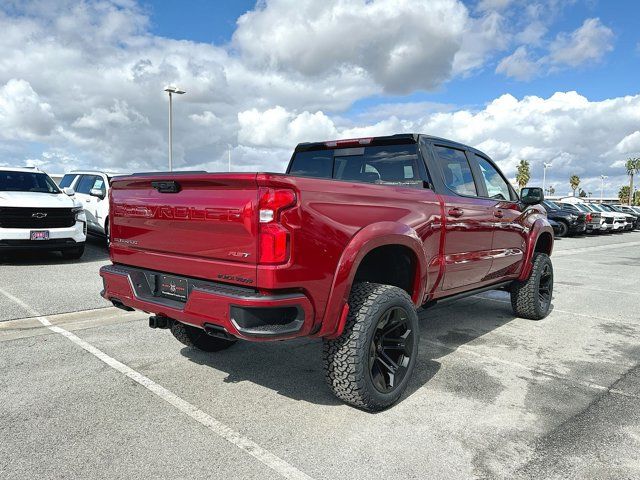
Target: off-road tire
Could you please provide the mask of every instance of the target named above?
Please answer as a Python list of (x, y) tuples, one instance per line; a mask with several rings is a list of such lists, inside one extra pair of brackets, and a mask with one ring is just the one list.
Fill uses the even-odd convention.
[(569, 226), (564, 221), (560, 220), (557, 222), (560, 226), (560, 230), (556, 236), (560, 238), (568, 236), (569, 232)]
[(62, 250), (61, 253), (63, 258), (69, 260), (75, 260), (79, 259), (83, 256), (85, 249), (85, 244), (81, 245), (81, 246), (69, 249)]
[(171, 326), (171, 332), (175, 338), (183, 344), (189, 347), (193, 347), (206, 352), (214, 352), (224, 350), (236, 343), (236, 340), (227, 340), (209, 335), (202, 329), (174, 321)]
[[(333, 393), (344, 402), (367, 411), (379, 411), (389, 407), (398, 400), (406, 388), (417, 360), (419, 333), (417, 311), (408, 294), (403, 290), (394, 286), (371, 283), (358, 283), (353, 286), (349, 299), (349, 311), (344, 330), (340, 337), (333, 339), (323, 339), (323, 360), (326, 380)], [(409, 361), (402, 379), (389, 393), (380, 392), (373, 383), (370, 364), (370, 348), (380, 322), (387, 311), (399, 307), (406, 311), (408, 324), (413, 333)]]
[[(511, 302), (514, 314), (519, 317), (534, 320), (539, 320), (545, 318), (548, 314), (550, 310), (552, 293), (553, 293), (553, 269), (550, 257), (546, 254), (542, 253), (535, 253), (533, 259), (533, 266), (528, 280), (524, 282), (515, 282), (511, 289)], [(549, 301), (545, 302), (541, 300), (540, 291), (541, 279), (546, 268), (550, 269), (550, 282)]]

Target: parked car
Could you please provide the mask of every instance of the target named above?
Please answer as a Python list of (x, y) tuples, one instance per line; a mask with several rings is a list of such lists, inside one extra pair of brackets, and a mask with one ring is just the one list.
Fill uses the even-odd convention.
[(600, 208), (612, 213), (622, 215), (625, 221), (625, 225), (624, 230), (629, 231), (634, 230), (635, 218), (633, 215), (622, 212), (615, 208), (611, 205), (607, 204), (597, 204)]
[(557, 238), (561, 236), (562, 228), (560, 224), (550, 218), (546, 218), (553, 229), (554, 233), (554, 236)]
[(628, 218), (632, 223), (632, 229), (640, 229), (640, 213), (635, 211), (632, 207), (623, 205), (609, 205), (614, 211), (622, 213), (628, 216)]
[[(594, 233), (605, 232), (612, 229), (613, 225), (607, 222), (606, 217), (608, 216), (601, 212), (588, 208), (584, 203), (571, 203), (553, 202), (562, 206), (570, 211), (577, 212), (581, 212), (586, 214), (586, 233)], [(614, 220), (612, 216), (610, 220)]]
[(100, 171), (74, 171), (64, 175), (60, 182), (60, 188), (72, 188), (76, 198), (85, 209), (89, 233), (105, 237), (109, 243), (109, 207), (108, 196), (110, 180), (119, 174), (108, 173)]
[(621, 232), (627, 229), (628, 225), (627, 215), (615, 211), (604, 208), (604, 204), (592, 204), (585, 204), (586, 206), (594, 211), (598, 211), (603, 213), (607, 222), (611, 222), (612, 226), (612, 231), (617, 232)]
[(154, 173), (115, 178), (111, 184), (111, 264), (100, 269), (104, 284), (102, 296), (121, 308), (153, 312), (149, 326), (170, 329), (179, 342), (207, 351), (220, 351), (240, 340), (259, 341), (311, 337), (322, 337), (324, 366), (329, 387), (343, 401), (369, 411), (380, 410), (396, 402), (408, 384), (416, 363), (419, 337), (416, 308), (497, 288), (509, 289), (514, 315), (537, 320), (548, 315), (553, 292), (553, 269), (550, 257), (553, 246), (553, 232), (540, 205), (544, 197), (540, 188), (523, 189), (521, 199), (494, 163), (483, 152), (455, 142), (423, 135), (404, 134), (383, 137), (298, 144), (285, 174), (263, 173)]
[(546, 200), (541, 203), (547, 213), (547, 217), (555, 221), (559, 224), (559, 231), (557, 235), (559, 237), (576, 234), (583, 233), (587, 230), (587, 222), (586, 220), (587, 214), (573, 209), (568, 208), (547, 200)]
[(0, 253), (19, 250), (45, 250), (60, 251), (65, 259), (79, 259), (84, 252), (87, 228), (85, 213), (80, 203), (65, 194), (45, 172), (32, 168), (0, 167)]

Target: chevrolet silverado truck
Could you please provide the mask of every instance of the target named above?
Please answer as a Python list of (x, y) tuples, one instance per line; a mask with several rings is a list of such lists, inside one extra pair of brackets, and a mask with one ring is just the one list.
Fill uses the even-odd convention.
[(419, 337), (418, 308), (494, 289), (508, 289), (515, 315), (537, 321), (549, 313), (553, 287), (552, 251), (554, 234), (539, 203), (544, 199), (540, 188), (523, 189), (521, 199), (488, 155), (468, 146), (417, 133), (390, 136), (298, 144), (285, 173), (165, 173), (139, 174), (112, 179), (110, 194), (111, 265), (102, 267), (103, 297), (124, 310), (138, 309), (152, 314), (148, 324), (154, 328), (168, 328), (181, 343), (206, 351), (219, 351), (232, 346), (238, 340), (261, 341), (311, 337), (322, 338), (324, 367), (328, 384), (337, 398), (369, 412), (387, 408), (400, 398), (417, 362)]

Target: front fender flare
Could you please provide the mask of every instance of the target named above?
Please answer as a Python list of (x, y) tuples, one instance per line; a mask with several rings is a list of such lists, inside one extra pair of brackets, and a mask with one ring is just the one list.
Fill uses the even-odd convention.
[(415, 231), (407, 225), (395, 222), (378, 222), (361, 229), (351, 240), (342, 254), (337, 266), (320, 330), (315, 335), (323, 337), (334, 337), (340, 335), (339, 322), (344, 307), (348, 300), (355, 275), (360, 264), (364, 257), (375, 248), (387, 245), (401, 245), (410, 249), (416, 257), (416, 269), (411, 298), (417, 306), (422, 298), (426, 282), (427, 262), (422, 241)]
[(553, 248), (553, 244), (554, 234), (553, 229), (546, 218), (539, 218), (533, 223), (528, 236), (529, 240), (527, 244), (527, 248), (525, 254), (525, 258), (524, 265), (518, 280), (525, 281), (529, 278), (533, 264), (532, 263), (536, 245), (540, 237), (544, 233), (548, 233), (551, 235), (552, 241), (549, 255), (551, 255)]

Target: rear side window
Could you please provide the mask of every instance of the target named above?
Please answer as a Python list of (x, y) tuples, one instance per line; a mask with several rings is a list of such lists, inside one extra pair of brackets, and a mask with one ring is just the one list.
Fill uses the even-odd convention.
[(470, 166), (464, 151), (444, 146), (435, 146), (436, 156), (441, 168), (445, 185), (451, 190), (459, 194), (469, 196), (477, 196), (477, 192)]
[(59, 187), (61, 188), (65, 188), (70, 187), (77, 175), (73, 174), (67, 174), (62, 177), (62, 178), (59, 183)]
[(292, 162), (289, 174), (297, 176), (334, 179), (356, 182), (370, 183), (415, 188), (423, 188), (423, 180), (420, 172), (418, 152), (416, 144), (377, 146), (301, 152), (296, 153)]

